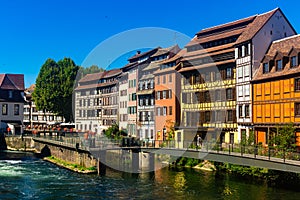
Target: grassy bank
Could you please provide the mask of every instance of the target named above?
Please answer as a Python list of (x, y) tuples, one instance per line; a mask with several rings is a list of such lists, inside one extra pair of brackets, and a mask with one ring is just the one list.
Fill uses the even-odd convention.
[(96, 173), (97, 171), (96, 167), (91, 167), (87, 168), (79, 165), (77, 164), (70, 163), (60, 159), (53, 156), (48, 156), (50, 157), (45, 157), (44, 160), (48, 161), (55, 164), (59, 166), (70, 170), (73, 171), (80, 173), (86, 173), (84, 174), (92, 173)]

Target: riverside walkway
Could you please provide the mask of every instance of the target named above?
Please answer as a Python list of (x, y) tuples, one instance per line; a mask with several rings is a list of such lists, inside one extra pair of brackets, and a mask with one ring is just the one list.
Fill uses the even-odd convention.
[(86, 138), (81, 134), (76, 135), (70, 134), (66, 134), (63, 136), (34, 136), (33, 139), (35, 141), (57, 145), (81, 150), (88, 151), (92, 154), (96, 154), (100, 151), (123, 150), (128, 151), (133, 150), (148, 153), (170, 155), (176, 157), (185, 157), (220, 162), (228, 163), (247, 166), (252, 166), (290, 172), (300, 173), (300, 153), (294, 151), (284, 150), (273, 147), (251, 146), (242, 146), (235, 144), (221, 144), (203, 141), (202, 146), (197, 146), (195, 142), (191, 141), (154, 141), (142, 142), (134, 140), (131, 138), (124, 138), (121, 140), (112, 140), (102, 136), (93, 136)]

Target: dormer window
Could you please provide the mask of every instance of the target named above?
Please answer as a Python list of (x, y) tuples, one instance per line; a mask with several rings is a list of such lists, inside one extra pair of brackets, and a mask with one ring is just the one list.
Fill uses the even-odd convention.
[(264, 74), (269, 72), (269, 63), (263, 63), (263, 72)]
[(299, 64), (297, 62), (297, 57), (296, 56), (292, 56), (291, 58), (290, 65), (291, 68), (295, 67)]
[(282, 71), (283, 67), (282, 62), (282, 60), (277, 60), (276, 63), (276, 71)]
[(9, 98), (13, 98), (13, 91), (10, 90), (9, 93)]

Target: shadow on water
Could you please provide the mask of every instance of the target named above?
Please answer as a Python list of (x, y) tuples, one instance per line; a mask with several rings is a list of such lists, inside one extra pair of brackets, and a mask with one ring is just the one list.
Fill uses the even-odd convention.
[(38, 158), (34, 153), (28, 152), (15, 151), (5, 150), (1, 150), (0, 153), (0, 160), (17, 160), (24, 161), (37, 160)]

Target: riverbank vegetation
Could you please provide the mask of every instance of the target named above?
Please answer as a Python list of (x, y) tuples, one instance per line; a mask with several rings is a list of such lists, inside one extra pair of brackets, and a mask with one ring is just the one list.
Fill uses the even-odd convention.
[(57, 158), (53, 156), (48, 156), (50, 157), (45, 157), (44, 160), (48, 161), (55, 164), (59, 166), (76, 172), (83, 173), (96, 173), (97, 171), (96, 167), (91, 167), (87, 168), (77, 164), (70, 163), (61, 159)]
[(214, 171), (218, 174), (231, 174), (240, 178), (251, 181), (251, 180), (266, 183), (271, 186), (289, 188), (295, 189), (300, 187), (300, 173), (295, 173), (282, 171), (272, 170), (264, 168), (260, 168), (251, 166), (244, 166), (226, 163), (215, 162), (205, 161), (197, 159), (191, 158), (185, 158), (181, 157), (176, 160), (176, 162), (172, 163), (171, 167), (182, 167), (193, 168), (208, 171)]

